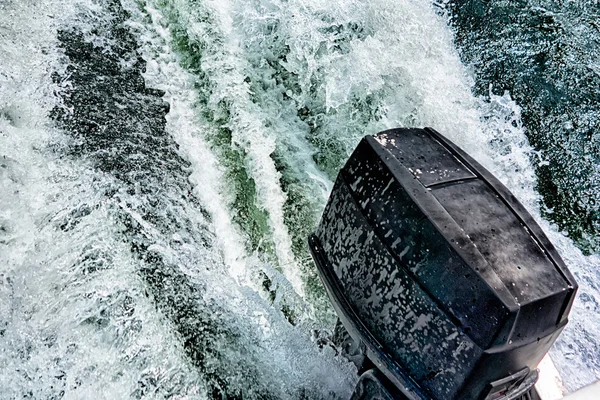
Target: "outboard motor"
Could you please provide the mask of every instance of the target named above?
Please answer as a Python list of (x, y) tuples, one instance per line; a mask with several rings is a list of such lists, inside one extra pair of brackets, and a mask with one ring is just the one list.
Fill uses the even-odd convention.
[(505, 186), (474, 160), (432, 128), (390, 130), (363, 139), (339, 174), (317, 230), (309, 239), (312, 254), (335, 309), (349, 337), (345, 340), (346, 352), (362, 374), (352, 399), (466, 400), (534, 399), (538, 365), (564, 327), (578, 286), (553, 246), (533, 219)]

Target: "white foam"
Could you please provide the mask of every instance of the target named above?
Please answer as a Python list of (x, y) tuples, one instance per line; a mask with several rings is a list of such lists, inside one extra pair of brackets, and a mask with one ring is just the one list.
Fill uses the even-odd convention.
[[(46, 0), (41, 2), (4, 1), (0, 5), (0, 189), (0, 223), (5, 230), (0, 231), (0, 322), (3, 332), (0, 336), (0, 355), (2, 396), (9, 398), (54, 398), (64, 394), (66, 398), (126, 398), (132, 395), (142, 379), (154, 379), (164, 386), (178, 386), (182, 395), (202, 397), (202, 384), (194, 370), (188, 368), (176, 340), (145, 294), (129, 250), (118, 238), (119, 227), (114, 225), (109, 216), (110, 206), (96, 190), (96, 184), (106, 178), (81, 163), (74, 163), (58, 157), (48, 145), (65, 142), (62, 133), (54, 128), (47, 115), (60, 100), (53, 95), (57, 87), (52, 83), (51, 72), (63, 70), (62, 57), (56, 43), (57, 28), (78, 23), (78, 13), (87, 9), (84, 1), (65, 4), (61, 1)], [(93, 210), (86, 220), (70, 230), (58, 229), (72, 211), (87, 205)], [(97, 323), (104, 324), (101, 313), (116, 313), (131, 300), (135, 306), (130, 315), (116, 321), (108, 317), (108, 325), (98, 328)], [(107, 268), (94, 273), (85, 268)]]
[(174, 1), (174, 5), (188, 29), (191, 39), (208, 43), (202, 63), (202, 69), (207, 73), (213, 87), (209, 105), (218, 111), (220, 102), (225, 102), (231, 114), (229, 128), (232, 134), (232, 144), (239, 147), (245, 152), (248, 164), (246, 167), (256, 186), (257, 195), (260, 202), (259, 206), (267, 211), (269, 224), (272, 231), (272, 238), (279, 264), (287, 278), (292, 284), (298, 294), (303, 295), (303, 283), (297, 267), (291, 247), (291, 240), (284, 222), (283, 208), (286, 198), (279, 184), (280, 176), (271, 157), (275, 147), (274, 133), (267, 129), (262, 120), (261, 110), (256, 107), (249, 98), (248, 87), (244, 80), (245, 63), (240, 50), (244, 38), (237, 37), (232, 29), (230, 11), (232, 5), (229, 1), (207, 2), (208, 12), (215, 18), (209, 35), (203, 22), (194, 20), (194, 12), (202, 11), (198, 4), (194, 4), (194, 10), (185, 1)]
[[(273, 393), (293, 393), (305, 386), (329, 393), (345, 393), (353, 386), (353, 367), (346, 361), (334, 356), (332, 349), (320, 351), (309, 341), (304, 328), (292, 327), (277, 308), (280, 301), (276, 298), (273, 305), (261, 299), (249, 272), (257, 267), (252, 256), (246, 253), (245, 239), (231, 220), (230, 199), (221, 167), (206, 143), (206, 138), (214, 132), (214, 127), (202, 118), (202, 106), (195, 106), (198, 94), (193, 87), (195, 77), (181, 68), (177, 63), (178, 59), (170, 48), (172, 37), (159, 9), (148, 6), (144, 7), (142, 13), (134, 4), (125, 2), (134, 17), (130, 24), (139, 33), (142, 44), (142, 53), (149, 63), (145, 77), (147, 85), (164, 90), (166, 99), (171, 105), (166, 128), (180, 146), (180, 151), (192, 164), (190, 179), (195, 186), (195, 193), (210, 213), (218, 243), (225, 262), (233, 278), (246, 287), (237, 285), (217, 272), (196, 271), (192, 276), (208, 286), (202, 297), (214, 299), (220, 307), (232, 313), (222, 318), (244, 333), (240, 345), (244, 349), (230, 348), (220, 348), (222, 358), (215, 360), (225, 366), (230, 365), (232, 376), (245, 373), (239, 370), (243, 363), (239, 358), (241, 353), (251, 357), (256, 367), (266, 381), (271, 382)], [(279, 298), (286, 290), (296, 290), (266, 266), (260, 266), (281, 290), (276, 291)], [(152, 26), (141, 24), (145, 20), (143, 11), (152, 17)], [(272, 175), (267, 179), (274, 179), (274, 184), (278, 184), (277, 175)], [(234, 386), (248, 382), (231, 383)], [(292, 293), (285, 293), (289, 298)]]
[(130, 25), (143, 33), (141, 37), (144, 58), (148, 61), (147, 70), (144, 75), (147, 85), (165, 91), (164, 100), (170, 104), (170, 110), (167, 116), (167, 130), (180, 146), (180, 151), (185, 158), (192, 163), (193, 174), (189, 177), (195, 188), (194, 193), (211, 214), (212, 223), (225, 264), (234, 278), (241, 284), (252, 285), (247, 264), (251, 262), (247, 257), (245, 240), (231, 219), (232, 210), (227, 205), (231, 203), (231, 197), (227, 190), (222, 169), (206, 142), (205, 138), (214, 133), (213, 128), (199, 116), (200, 112), (193, 108), (198, 94), (193, 87), (194, 78), (183, 70), (174, 54), (169, 51), (169, 44), (172, 39), (169, 30), (161, 25), (162, 16), (158, 10), (148, 6), (145, 9), (153, 19), (152, 31), (140, 23), (131, 22)]

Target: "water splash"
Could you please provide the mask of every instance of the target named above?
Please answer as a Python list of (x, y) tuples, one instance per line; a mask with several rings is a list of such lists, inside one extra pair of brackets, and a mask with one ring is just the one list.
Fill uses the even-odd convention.
[[(122, 2), (132, 15), (124, 14), (118, 1), (76, 2), (61, 6), (49, 0), (36, 9), (26, 3), (3, 3), (0, 55), (11, 62), (0, 67), (0, 200), (5, 206), (0, 213), (0, 340), (5, 348), (0, 363), (10, 366), (1, 383), (15, 397), (89, 396), (107, 392), (107, 398), (187, 396), (193, 398), (228, 396), (287, 398), (348, 398), (354, 371), (327, 346), (322, 350), (309, 338), (310, 330), (324, 328), (333, 316), (306, 249), (306, 236), (315, 226), (335, 175), (362, 135), (397, 126), (434, 126), (480, 161), (513, 191), (545, 229), (581, 283), (581, 294), (575, 305), (572, 321), (552, 353), (565, 376), (576, 376), (575, 386), (598, 375), (598, 289), (595, 277), (596, 256), (584, 257), (559, 230), (540, 217), (535, 165), (545, 161), (528, 145), (521, 121), (521, 109), (508, 94), (473, 97), (474, 79), (461, 63), (445, 19), (427, 2), (377, 0), (367, 3), (343, 0), (198, 2), (179, 0)], [(45, 116), (55, 107), (66, 116), (79, 118), (59, 132)], [(78, 59), (72, 43), (90, 54), (97, 64)], [(314, 308), (310, 314), (304, 311), (304, 299)], [(293, 293), (305, 291), (303, 300)]]

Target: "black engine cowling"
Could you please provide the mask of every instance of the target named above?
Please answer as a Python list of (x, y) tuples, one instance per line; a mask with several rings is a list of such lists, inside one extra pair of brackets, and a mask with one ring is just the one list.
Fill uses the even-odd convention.
[[(445, 400), (472, 400), (506, 398), (532, 386), (536, 378), (537, 366), (564, 327), (578, 286), (555, 249), (527, 211), (501, 183), (470, 157), (433, 129), (393, 129), (363, 139), (339, 174), (317, 231), (308, 239), (312, 254), (339, 317), (354, 340), (364, 347), (367, 356), (381, 373), (394, 398)], [(363, 381), (373, 386), (374, 374), (370, 373)]]

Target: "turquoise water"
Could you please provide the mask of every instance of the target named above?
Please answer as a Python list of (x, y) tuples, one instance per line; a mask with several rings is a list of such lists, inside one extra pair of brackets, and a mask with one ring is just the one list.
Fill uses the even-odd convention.
[[(597, 164), (583, 137), (573, 135), (563, 144), (564, 131), (536, 127), (531, 115), (548, 109), (548, 125), (562, 113), (518, 87), (499, 82), (535, 81), (536, 69), (503, 68), (505, 75), (493, 75), (486, 58), (498, 57), (509, 42), (498, 33), (481, 34), (471, 15), (471, 3), (451, 9), (424, 1), (309, 1), (87, 0), (27, 2), (0, 0), (0, 323), (1, 398), (349, 398), (356, 372), (327, 340), (335, 318), (307, 251), (306, 238), (316, 225), (338, 170), (363, 135), (396, 126), (433, 126), (457, 143), (500, 178), (540, 222), (582, 285), (571, 323), (552, 353), (569, 391), (600, 377), (600, 293), (593, 199)], [(569, 104), (570, 80), (584, 79), (580, 70), (570, 67), (550, 76), (565, 87), (564, 104)], [(594, 44), (576, 45), (568, 57), (593, 66)], [(485, 12), (477, 17), (496, 23), (497, 12)], [(560, 148), (579, 164), (570, 168)], [(597, 123), (591, 102), (586, 120)], [(507, 33), (530, 21), (524, 15)], [(589, 81), (588, 94), (594, 98), (594, 81)], [(563, 15), (574, 27), (580, 20)]]

